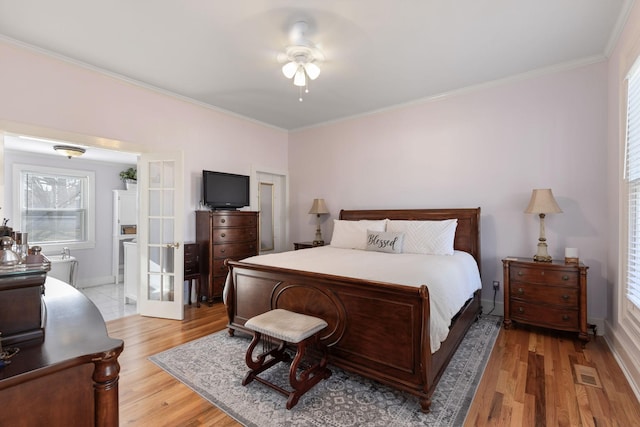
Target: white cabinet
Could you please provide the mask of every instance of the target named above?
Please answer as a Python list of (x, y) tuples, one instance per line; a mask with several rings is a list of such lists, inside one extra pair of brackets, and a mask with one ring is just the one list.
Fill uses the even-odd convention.
[(112, 269), (112, 274), (114, 278), (114, 283), (120, 283), (121, 271), (124, 261), (124, 251), (123, 242), (130, 241), (137, 237), (137, 219), (138, 215), (137, 202), (137, 191), (133, 190), (113, 190), (113, 246)]
[(125, 304), (136, 302), (138, 298), (139, 265), (137, 243), (135, 242), (123, 242), (124, 250), (124, 300)]

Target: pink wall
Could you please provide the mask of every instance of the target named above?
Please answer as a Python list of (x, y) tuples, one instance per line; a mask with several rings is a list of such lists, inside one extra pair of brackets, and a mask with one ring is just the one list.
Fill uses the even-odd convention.
[(193, 239), (195, 231), (195, 213), (200, 196), (200, 181), (202, 168), (237, 173), (250, 174), (252, 165), (277, 170), (286, 170), (288, 162), (287, 151), (288, 136), (286, 132), (131, 84), (119, 79), (17, 46), (0, 40), (0, 119), (86, 135), (123, 141), (125, 146), (141, 147), (146, 151), (162, 151), (185, 150), (185, 239)]
[[(578, 247), (580, 258), (589, 266), (589, 318), (603, 319), (606, 314), (606, 230), (606, 146), (607, 110), (606, 63), (600, 63), (575, 69), (467, 91), (461, 94), (292, 133), (289, 142), (289, 155), (291, 183), (292, 233), (293, 239), (310, 240), (314, 232), (314, 218), (306, 214), (313, 198), (324, 197), (334, 219), (342, 208), (482, 207), (482, 244), (484, 299), (490, 301), (493, 295), (492, 280), (503, 281), (501, 259), (506, 256), (531, 256), (536, 252), (539, 224), (537, 217), (523, 214), (533, 188), (551, 187), (564, 213), (547, 216), (546, 228), (550, 254), (557, 259), (564, 258), (564, 247)], [(333, 223), (328, 220), (323, 223), (324, 238), (329, 241)]]

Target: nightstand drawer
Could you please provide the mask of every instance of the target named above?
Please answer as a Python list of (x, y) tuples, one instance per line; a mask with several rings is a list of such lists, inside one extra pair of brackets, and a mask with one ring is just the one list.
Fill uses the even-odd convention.
[(555, 309), (548, 307), (513, 300), (510, 310), (511, 319), (515, 321), (521, 321), (525, 323), (535, 325), (557, 329), (571, 331), (579, 331), (579, 314), (578, 310)]
[(578, 291), (577, 287), (565, 287), (553, 286), (516, 282), (510, 282), (510, 292), (512, 299), (527, 302), (535, 302), (539, 304), (545, 304), (573, 308), (577, 307), (579, 303)]
[(578, 272), (576, 271), (557, 270), (550, 268), (531, 268), (526, 266), (514, 265), (510, 270), (510, 280), (513, 281), (534, 283), (567, 286), (576, 286), (578, 282)]

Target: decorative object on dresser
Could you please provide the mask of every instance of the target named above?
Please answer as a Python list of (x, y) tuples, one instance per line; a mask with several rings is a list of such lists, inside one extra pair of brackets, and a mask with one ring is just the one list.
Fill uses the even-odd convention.
[(576, 248), (565, 248), (565, 264), (579, 264), (578, 249)]
[(192, 301), (191, 295), (192, 293), (193, 281), (195, 281), (195, 288), (196, 306), (200, 307), (201, 286), (199, 261), (200, 257), (199, 243), (184, 243), (184, 281), (188, 283), (188, 304), (191, 305)]
[(330, 213), (326, 206), (324, 199), (314, 199), (311, 209), (310, 208), (309, 214), (317, 214), (317, 226), (315, 238), (313, 242), (313, 246), (320, 246), (324, 245), (324, 241), (321, 234), (320, 219), (320, 215), (326, 214)]
[(239, 211), (221, 210), (219, 211), (196, 211), (196, 242), (200, 244), (200, 262), (201, 284), (207, 291), (207, 300), (210, 306), (215, 298), (221, 298), (228, 269), (224, 263), (225, 259), (239, 260), (251, 256), (257, 255), (259, 242), (258, 238), (258, 212), (248, 211)]
[(544, 220), (547, 213), (562, 213), (562, 211), (558, 205), (552, 193), (552, 189), (534, 189), (529, 203), (524, 212), (527, 213), (535, 213), (539, 214), (540, 222), (540, 235), (536, 255), (533, 257), (534, 261), (543, 262), (551, 262), (552, 258), (548, 253), (545, 233)]
[(503, 259), (504, 279), (504, 325), (508, 330), (514, 322), (558, 330), (578, 333), (578, 338), (586, 343), (590, 340), (587, 331), (588, 326), (594, 329), (595, 335), (595, 326), (587, 325), (587, 271), (588, 267), (583, 264), (567, 264), (556, 261), (541, 263), (522, 258), (510, 257)]

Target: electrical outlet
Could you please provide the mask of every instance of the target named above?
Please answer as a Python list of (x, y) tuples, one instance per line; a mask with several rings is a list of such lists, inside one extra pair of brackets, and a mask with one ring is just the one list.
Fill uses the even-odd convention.
[(500, 286), (500, 282), (498, 281), (493, 281), (493, 289), (495, 290), (499, 290)]

